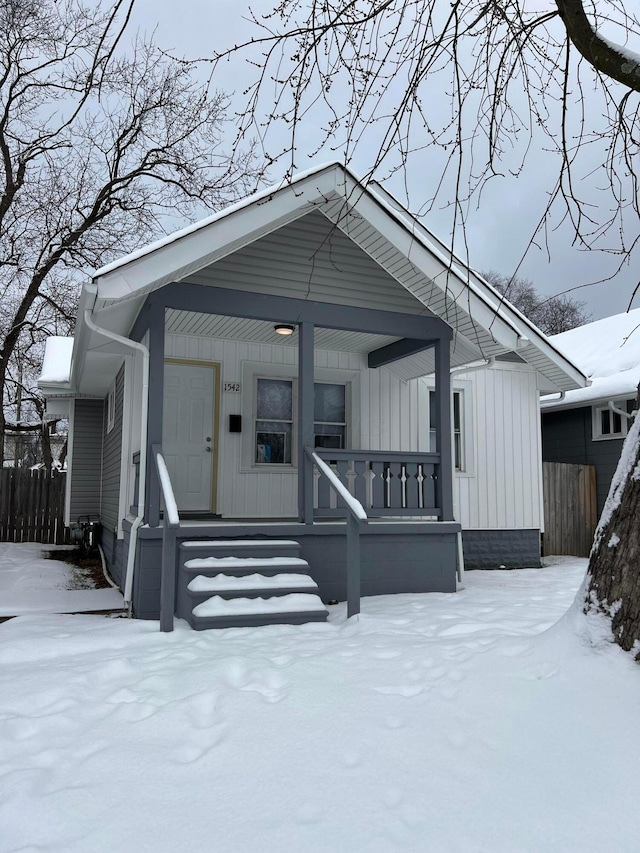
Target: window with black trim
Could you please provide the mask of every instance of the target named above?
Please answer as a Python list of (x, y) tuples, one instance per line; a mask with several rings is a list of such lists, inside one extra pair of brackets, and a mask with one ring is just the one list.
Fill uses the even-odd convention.
[[(454, 466), (456, 471), (465, 471), (464, 432), (463, 426), (464, 422), (464, 390), (453, 390), (453, 432), (452, 436), (454, 455)], [(430, 452), (436, 452), (436, 394), (435, 390), (429, 390), (429, 446)]]

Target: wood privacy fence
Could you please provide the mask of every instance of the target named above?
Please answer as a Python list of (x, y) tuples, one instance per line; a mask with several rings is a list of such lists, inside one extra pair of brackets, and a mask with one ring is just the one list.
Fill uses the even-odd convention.
[(596, 468), (590, 465), (543, 462), (544, 517), (545, 529), (543, 543), (543, 555), (570, 555), (582, 557), (589, 556), (597, 521), (596, 488)]
[(6, 468), (0, 470), (0, 541), (11, 542), (25, 542), (29, 541), (60, 545), (69, 543), (69, 531), (65, 528), (63, 519), (66, 474), (55, 471)]

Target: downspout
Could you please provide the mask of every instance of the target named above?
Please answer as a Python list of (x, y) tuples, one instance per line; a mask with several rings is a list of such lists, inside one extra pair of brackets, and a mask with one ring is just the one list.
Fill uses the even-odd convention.
[(616, 407), (614, 401), (610, 400), (608, 403), (608, 408), (613, 412), (630, 421), (635, 416), (635, 412), (629, 413), (623, 410)]
[[(138, 529), (144, 521), (145, 491), (147, 460), (148, 389), (149, 385), (149, 349), (141, 343), (129, 339), (98, 326), (91, 318), (92, 310), (87, 308), (84, 313), (84, 321), (88, 328), (94, 332), (142, 354), (142, 402), (140, 430), (141, 434), (139, 472), (139, 484), (137, 508), (138, 513), (131, 526), (124, 587), (124, 603), (130, 617), (132, 614), (132, 595), (134, 568)], [(97, 290), (94, 285), (88, 285), (87, 290), (94, 293), (94, 304)]]
[[(464, 563), (464, 556), (462, 538), (462, 533), (461, 531), (456, 534), (457, 556), (458, 569), (457, 570), (457, 578), (459, 586), (463, 583), (465, 570)], [(489, 357), (484, 363), (467, 367), (460, 367), (450, 370), (450, 377), (462, 373), (468, 373), (491, 368), (495, 363), (495, 357)], [(452, 442), (452, 469), (455, 473), (455, 450)], [(458, 514), (457, 499), (454, 497), (454, 521)], [(457, 489), (454, 489), (454, 495), (457, 495)], [(450, 392), (453, 396), (453, 388), (451, 387)]]

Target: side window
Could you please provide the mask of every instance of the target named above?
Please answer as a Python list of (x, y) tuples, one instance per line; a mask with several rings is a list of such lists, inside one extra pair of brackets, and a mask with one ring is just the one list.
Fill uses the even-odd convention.
[[(460, 390), (454, 390), (453, 395), (453, 433), (452, 438), (453, 442), (455, 470), (462, 472), (466, 470), (465, 465), (464, 407), (464, 391)], [(429, 448), (431, 452), (436, 452), (435, 406), (435, 402), (436, 398), (435, 391), (429, 390)]]
[(114, 427), (115, 423), (116, 393), (115, 382), (114, 382), (109, 390), (107, 397), (107, 418), (106, 431), (107, 433), (111, 432)]
[(292, 464), (293, 418), (293, 380), (278, 378), (262, 378), (258, 377), (256, 381), (255, 430), (255, 448), (254, 463), (259, 464)]

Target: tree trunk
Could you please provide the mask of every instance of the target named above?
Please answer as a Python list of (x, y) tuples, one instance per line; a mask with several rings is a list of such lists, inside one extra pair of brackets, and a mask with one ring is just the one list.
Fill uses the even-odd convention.
[[(614, 641), (625, 650), (633, 652), (636, 660), (640, 662), (640, 415), (638, 415), (628, 433), (596, 533), (590, 557), (587, 580), (587, 593), (583, 612), (597, 611), (610, 617)], [(640, 403), (640, 389), (639, 385), (636, 410)]]
[(41, 442), (42, 460), (46, 469), (51, 472), (53, 465), (53, 461), (49, 433), (49, 426), (51, 425), (43, 420), (41, 432)]

